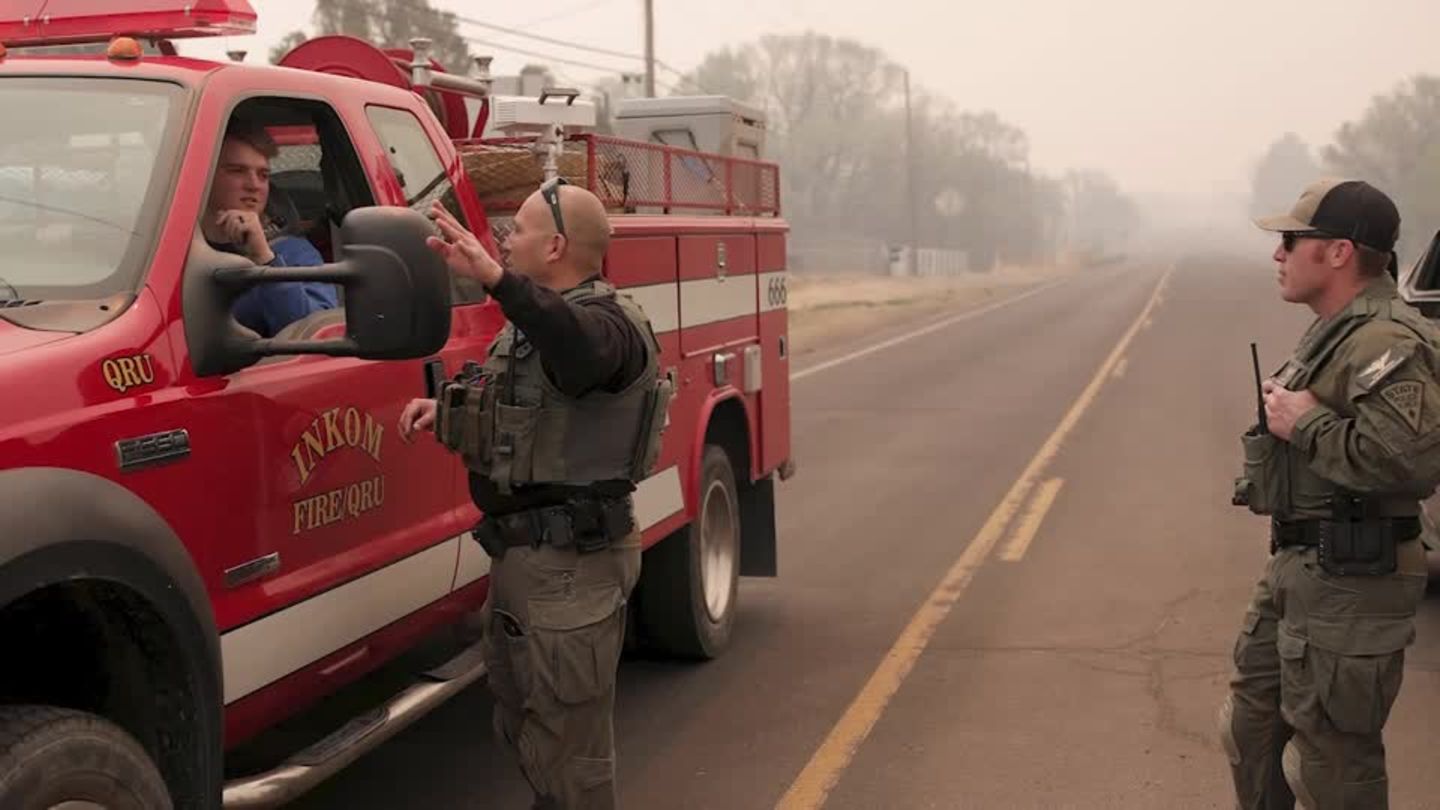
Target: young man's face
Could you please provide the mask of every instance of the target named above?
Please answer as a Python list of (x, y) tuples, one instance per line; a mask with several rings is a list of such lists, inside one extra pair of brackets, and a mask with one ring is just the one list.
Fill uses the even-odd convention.
[(222, 147), (216, 177), (212, 187), (209, 209), (212, 213), (228, 210), (240, 210), (253, 212), (258, 214), (264, 211), (268, 200), (270, 167), (269, 159), (261, 152), (243, 141), (235, 138), (227, 138)]

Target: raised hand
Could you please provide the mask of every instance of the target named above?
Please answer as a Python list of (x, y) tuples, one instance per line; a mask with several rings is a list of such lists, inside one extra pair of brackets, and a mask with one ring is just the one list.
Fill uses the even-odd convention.
[(215, 216), (216, 225), (226, 241), (240, 247), (248, 259), (258, 264), (266, 264), (273, 260), (274, 255), (265, 236), (263, 224), (255, 211), (232, 209), (219, 211)]
[(427, 239), (427, 245), (444, 259), (454, 273), (477, 280), (488, 289), (498, 283), (503, 274), (503, 268), (484, 248), (479, 239), (461, 225), (457, 219), (437, 200), (432, 205), (428, 215), (435, 223), (444, 238), (432, 236)]

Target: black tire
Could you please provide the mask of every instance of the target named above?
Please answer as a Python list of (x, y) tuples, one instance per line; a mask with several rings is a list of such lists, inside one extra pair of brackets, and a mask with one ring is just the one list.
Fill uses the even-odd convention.
[(9, 810), (46, 810), (69, 801), (86, 802), (111, 810), (170, 810), (172, 804), (165, 782), (144, 749), (125, 731), (101, 717), (79, 711), (43, 706), (0, 706), (0, 807)]
[[(642, 567), (638, 613), (643, 636), (654, 651), (676, 657), (705, 660), (718, 657), (729, 644), (736, 611), (741, 540), (740, 533), (739, 499), (732, 465), (727, 453), (720, 446), (706, 445), (702, 458), (699, 495), (699, 513), (695, 522), (663, 539), (647, 552)], [(707, 576), (711, 579), (707, 595)]]

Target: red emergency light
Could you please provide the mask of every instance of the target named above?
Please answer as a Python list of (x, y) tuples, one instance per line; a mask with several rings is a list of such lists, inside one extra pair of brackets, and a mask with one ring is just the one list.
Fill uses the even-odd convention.
[(164, 40), (210, 36), (255, 34), (257, 15), (247, 0), (81, 0), (0, 0), (0, 42), (11, 47), (19, 47), (107, 42), (118, 36), (129, 36), (141, 39)]

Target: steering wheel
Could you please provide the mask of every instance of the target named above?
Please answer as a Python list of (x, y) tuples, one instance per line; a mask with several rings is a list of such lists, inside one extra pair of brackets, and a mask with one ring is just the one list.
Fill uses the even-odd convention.
[(267, 237), (270, 241), (285, 236), (298, 236), (302, 234), (301, 218), (294, 200), (288, 192), (272, 183), (265, 211), (267, 223)]

